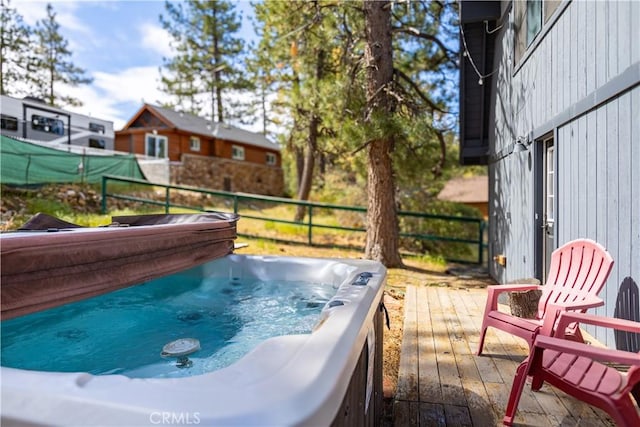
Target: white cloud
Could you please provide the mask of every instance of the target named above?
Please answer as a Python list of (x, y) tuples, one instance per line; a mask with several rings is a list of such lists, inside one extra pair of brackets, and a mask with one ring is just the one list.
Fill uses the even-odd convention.
[(34, 26), (38, 20), (43, 19), (46, 15), (46, 3), (41, 1), (15, 1), (10, 3), (10, 7), (15, 8), (19, 14), (23, 17), (24, 22), (30, 26)]
[(92, 29), (77, 18), (76, 13), (78, 6), (78, 2), (70, 1), (44, 1), (40, 0), (32, 1), (26, 1), (11, 2), (11, 6), (15, 8), (29, 26), (34, 26), (39, 21), (47, 18), (47, 4), (51, 4), (56, 17), (56, 22), (63, 28), (79, 32), (85, 34), (91, 34)]
[(99, 44), (97, 35), (92, 27), (81, 20), (78, 15), (79, 2), (71, 1), (50, 1), (46, 2), (41, 0), (31, 1), (23, 1), (25, 0), (11, 3), (23, 18), (25, 23), (35, 29), (38, 22), (47, 19), (47, 4), (51, 3), (55, 16), (55, 20), (59, 25), (62, 31), (71, 51), (76, 53), (91, 49), (91, 47)]
[(159, 26), (149, 23), (145, 23), (139, 28), (141, 43), (142, 47), (153, 51), (164, 57), (168, 58), (174, 56), (174, 51), (171, 46), (172, 38), (168, 32)]
[(117, 73), (112, 74), (101, 72), (94, 73), (94, 86), (107, 93), (114, 102), (127, 102), (131, 101), (142, 102), (142, 100), (153, 103), (165, 96), (158, 88), (160, 79), (158, 68), (154, 66), (142, 66), (129, 68)]
[[(62, 3), (57, 3), (53, 4), (53, 10), (56, 15), (56, 20), (59, 24), (61, 28), (77, 32), (83, 35), (92, 35), (92, 29), (80, 20), (78, 18), (75, 14), (77, 8), (75, 3), (71, 2), (66, 2)], [(42, 14), (46, 16), (46, 12)]]
[(65, 107), (69, 110), (114, 122), (114, 129), (120, 130), (144, 102), (151, 103), (157, 103), (167, 96), (158, 90), (159, 82), (159, 73), (157, 67), (149, 66), (147, 67), (134, 67), (115, 73), (97, 72), (93, 74), (94, 80), (92, 86), (73, 87), (65, 87), (64, 92), (83, 101), (83, 107)]

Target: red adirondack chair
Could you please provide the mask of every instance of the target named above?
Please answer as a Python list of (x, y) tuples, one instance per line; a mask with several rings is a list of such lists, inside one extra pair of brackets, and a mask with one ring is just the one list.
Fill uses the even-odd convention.
[[(549, 274), (545, 285), (524, 284), (498, 285), (488, 287), (488, 295), (483, 320), (477, 354), (482, 353), (487, 327), (493, 327), (503, 330), (526, 340), (530, 348), (546, 317), (551, 315), (555, 320), (559, 312), (571, 310), (585, 312), (589, 308), (600, 306), (604, 303), (597, 295), (607, 280), (614, 262), (613, 259), (603, 246), (590, 239), (576, 239), (565, 244), (552, 252)], [(514, 316), (498, 310), (498, 298), (500, 293), (505, 292), (534, 290), (538, 289), (542, 291), (535, 319), (527, 319)], [(566, 333), (577, 341), (582, 341), (579, 328), (574, 324)], [(544, 333), (551, 336), (550, 330)], [(550, 323), (551, 329), (554, 323)], [(554, 308), (550, 309), (551, 304)]]
[[(532, 390), (539, 390), (545, 381), (582, 401), (606, 411), (614, 420), (618, 426), (631, 427), (640, 426), (640, 415), (633, 401), (635, 399), (636, 405), (640, 403), (640, 353), (636, 353), (597, 347), (560, 338), (538, 334), (529, 356), (517, 369), (503, 421), (505, 425), (512, 425), (514, 417), (527, 376), (532, 376)], [(631, 332), (640, 333), (640, 322), (603, 317), (574, 312), (562, 312), (556, 330), (558, 334), (571, 323), (591, 324)], [(600, 362), (631, 366), (626, 374)]]

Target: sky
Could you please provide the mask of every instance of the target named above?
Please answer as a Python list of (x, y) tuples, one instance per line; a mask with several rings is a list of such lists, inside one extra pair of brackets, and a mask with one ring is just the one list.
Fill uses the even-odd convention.
[[(86, 0), (51, 0), (47, 1), (33, 0), (13, 0), (10, 4), (23, 18), (26, 24), (34, 28), (37, 21), (46, 17), (47, 2), (52, 4), (62, 36), (69, 42), (69, 48), (72, 53), (71, 62), (85, 70), (87, 75), (94, 79), (92, 84), (69, 89), (68, 94), (81, 100), (84, 105), (80, 107), (64, 107), (69, 110), (102, 119), (113, 121), (115, 130), (120, 130), (145, 103), (159, 104), (167, 96), (159, 90), (160, 73), (159, 69), (163, 64), (163, 58), (172, 56), (170, 37), (160, 24), (159, 16), (165, 13), (165, 0), (110, 0), (106, 1)], [(243, 17), (242, 26), (238, 36), (249, 42), (257, 40), (250, 20), (252, 8), (248, 0), (238, 0), (236, 10)]]

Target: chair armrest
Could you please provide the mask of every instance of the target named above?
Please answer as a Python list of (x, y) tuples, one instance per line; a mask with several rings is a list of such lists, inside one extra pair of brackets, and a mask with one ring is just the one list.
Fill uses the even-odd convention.
[(508, 283), (504, 285), (495, 285), (487, 286), (487, 290), (490, 298), (495, 298), (497, 299), (500, 294), (504, 292), (521, 292), (542, 289), (542, 286), (538, 285), (530, 284), (524, 284)]
[(557, 311), (563, 311), (561, 312), (572, 310), (584, 310), (601, 306), (605, 304), (604, 300), (596, 296), (590, 296), (586, 298), (579, 301), (556, 302), (550, 303), (549, 302), (547, 310), (550, 308)]
[(497, 294), (504, 292), (522, 291), (535, 290), (542, 289), (542, 286), (534, 284), (504, 284), (500, 285), (491, 285), (486, 288), (489, 290), (491, 290)]
[(578, 322), (620, 330), (632, 332), (640, 333), (640, 322), (629, 320), (600, 316), (577, 312), (562, 312), (559, 317), (558, 324), (558, 330), (565, 328), (571, 323)]
[(485, 314), (490, 311), (498, 310), (498, 298), (500, 294), (505, 292), (524, 291), (541, 289), (542, 287), (536, 284), (504, 284), (502, 285), (491, 285), (487, 287), (487, 304), (485, 310)]
[(586, 344), (554, 337), (538, 335), (534, 343), (534, 348), (548, 349), (579, 356), (587, 357), (594, 360), (630, 365), (640, 366), (640, 353), (634, 353), (625, 351), (606, 348), (595, 347), (591, 345)]
[(546, 308), (543, 325), (540, 332), (541, 334), (549, 336), (556, 334), (564, 334), (564, 332), (559, 332), (566, 330), (569, 323), (574, 323), (577, 321), (567, 321), (562, 328), (558, 323), (559, 315), (569, 312), (568, 310), (577, 310), (572, 312), (573, 313), (581, 311), (585, 311), (589, 308), (593, 308), (604, 305), (604, 301), (600, 298), (596, 296), (591, 296), (579, 301), (559, 302), (549, 303)]

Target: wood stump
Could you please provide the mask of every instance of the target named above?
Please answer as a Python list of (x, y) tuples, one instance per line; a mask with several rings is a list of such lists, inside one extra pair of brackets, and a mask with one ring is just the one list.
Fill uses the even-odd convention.
[[(535, 318), (538, 308), (538, 304), (542, 291), (540, 290), (530, 290), (526, 291), (519, 291), (509, 292), (509, 304), (512, 314), (517, 317), (526, 318)], [(532, 279), (523, 279), (510, 283), (525, 284), (534, 284), (538, 285), (540, 284), (539, 280), (531, 278)]]

